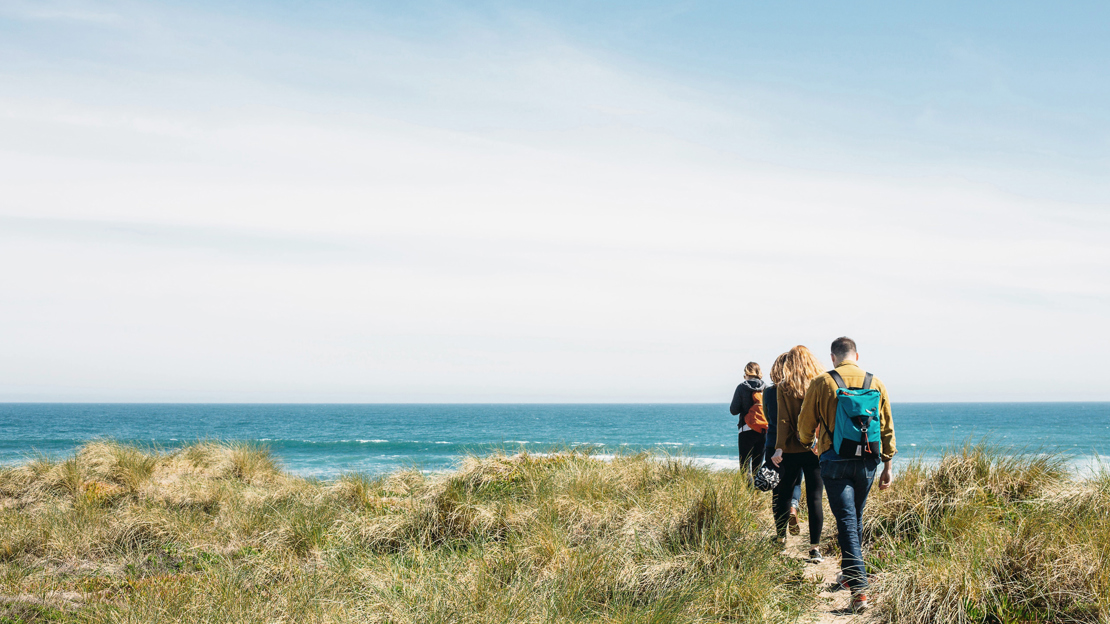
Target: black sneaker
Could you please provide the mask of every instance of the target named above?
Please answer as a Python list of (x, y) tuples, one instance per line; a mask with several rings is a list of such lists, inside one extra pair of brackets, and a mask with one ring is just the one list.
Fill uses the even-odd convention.
[(820, 548), (810, 548), (809, 555), (806, 560), (807, 562), (817, 564), (823, 562), (823, 558), (819, 549)]

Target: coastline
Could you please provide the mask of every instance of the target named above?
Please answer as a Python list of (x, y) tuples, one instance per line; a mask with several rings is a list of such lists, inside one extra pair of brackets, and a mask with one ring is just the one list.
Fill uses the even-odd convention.
[[(146, 447), (172, 449), (207, 440), (250, 441), (267, 445), (286, 470), (305, 477), (332, 478), (350, 472), (383, 475), (398, 469), (452, 470), (462, 456), (520, 452), (540, 453), (590, 446), (596, 454), (636, 453), (645, 450), (697, 458), (702, 464), (725, 468), (737, 461), (736, 420), (724, 405), (705, 404), (507, 405), (264, 405), (0, 404), (0, 426), (6, 434), (0, 442), (0, 465), (17, 465), (43, 455), (57, 461), (71, 456), (82, 445), (98, 439), (110, 439)], [(963, 443), (992, 443), (1007, 447), (1070, 453), (1085, 457), (1110, 456), (1110, 404), (1069, 404), (1046, 410), (1044, 404), (936, 404), (896, 404), (896, 429), (901, 460), (923, 454), (927, 460)], [(1082, 441), (1069, 434), (1078, 425), (1085, 430)]]

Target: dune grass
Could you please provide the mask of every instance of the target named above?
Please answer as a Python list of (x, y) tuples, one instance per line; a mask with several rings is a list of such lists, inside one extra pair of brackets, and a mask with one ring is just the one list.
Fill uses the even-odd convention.
[(1062, 457), (1036, 453), (1014, 454), (983, 446), (968, 446), (949, 452), (933, 467), (917, 462), (902, 468), (893, 487), (885, 492), (874, 491), (867, 507), (865, 530), (871, 569), (876, 572), (878, 605), (872, 620), (911, 623), (1110, 622), (1110, 475), (1104, 469), (1089, 479), (1074, 479)]
[(234, 444), (200, 444), (168, 453), (96, 441), (63, 462), (38, 461), (0, 472), (0, 621), (161, 622), (791, 622), (805, 614), (815, 598), (815, 585), (804, 581), (801, 563), (779, 556), (772, 544), (766, 496), (752, 491), (743, 477), (731, 472), (709, 472), (682, 461), (638, 455), (603, 461), (571, 452), (551, 456), (503, 455), (466, 459), (457, 471), (436, 477), (406, 470), (377, 479), (353, 474), (328, 483), (283, 474), (265, 448)]
[[(64, 461), (38, 460), (0, 471), (0, 622), (803, 622), (812, 618), (819, 587), (804, 578), (804, 563), (777, 554), (767, 495), (753, 491), (741, 473), (708, 471), (680, 460), (637, 455), (602, 461), (581, 453), (470, 457), (451, 473), (430, 476), (407, 470), (376, 478), (353, 474), (328, 482), (286, 475), (265, 447), (204, 443), (172, 451), (141, 449), (109, 442), (94, 442)], [(1107, 622), (1110, 608), (1110, 476), (1075, 480), (1058, 457), (1006, 454), (970, 446), (947, 455), (939, 464), (904, 466), (893, 488), (873, 494), (868, 509), (866, 554), (875, 574), (875, 607), (867, 619), (888, 622)]]

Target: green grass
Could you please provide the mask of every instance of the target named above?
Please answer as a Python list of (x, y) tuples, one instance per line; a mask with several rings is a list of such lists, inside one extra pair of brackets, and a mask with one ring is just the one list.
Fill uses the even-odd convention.
[[(504, 455), (466, 459), (457, 471), (436, 477), (405, 470), (377, 479), (355, 474), (327, 483), (283, 474), (265, 448), (237, 445), (201, 444), (168, 453), (98, 442), (60, 463), (41, 460), (0, 472), (0, 616), (8, 621), (163, 622), (794, 622), (806, 614), (816, 598), (816, 586), (803, 580), (802, 564), (776, 554), (766, 497), (753, 491), (737, 473), (705, 471), (682, 461), (638, 455), (603, 461), (571, 452), (552, 456)], [(60, 595), (78, 596), (76, 603), (59, 603)]]
[(1085, 481), (1072, 478), (1062, 457), (1035, 453), (1011, 455), (994, 448), (968, 446), (948, 453), (935, 467), (915, 463), (903, 468), (893, 487), (884, 493), (876, 490), (868, 504), (866, 530), (871, 568), (877, 572), (878, 607), (875, 620), (913, 623), (1110, 622), (1110, 477), (1105, 470)]
[[(64, 461), (37, 460), (0, 471), (0, 623), (13, 622), (436, 622), (805, 622), (818, 606), (817, 585), (804, 579), (804, 563), (780, 555), (773, 545), (768, 495), (753, 491), (741, 473), (709, 471), (679, 460), (637, 454), (604, 461), (579, 453), (472, 457), (448, 474), (430, 476), (404, 470), (379, 478), (351, 474), (328, 483), (284, 474), (265, 447), (204, 443), (169, 452), (96, 441)], [(949, 453), (938, 465), (903, 465), (891, 490), (873, 492), (867, 512), (865, 553), (875, 574), (872, 621), (921, 623), (1110, 622), (1110, 474), (1077, 480), (1059, 457), (1009, 454), (970, 445)], [(827, 514), (825, 544), (834, 543), (831, 515)]]

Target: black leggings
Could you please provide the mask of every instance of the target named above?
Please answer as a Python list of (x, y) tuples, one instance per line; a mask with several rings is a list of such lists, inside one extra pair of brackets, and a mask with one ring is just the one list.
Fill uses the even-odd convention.
[(822, 502), (823, 484), (820, 472), (820, 463), (817, 456), (808, 451), (797, 453), (784, 453), (780, 466), (780, 482), (775, 491), (773, 512), (778, 536), (782, 539), (786, 536), (792, 492), (800, 474), (804, 473), (810, 535), (810, 545), (819, 545), (823, 526), (823, 515)]
[(746, 468), (750, 463), (750, 470), (753, 478), (763, 464), (763, 453), (766, 437), (766, 432), (761, 433), (751, 430), (738, 432), (738, 444), (741, 470)]
[[(778, 496), (779, 491), (784, 491), (789, 495), (790, 501), (789, 506), (794, 507), (795, 496), (799, 501), (801, 497), (800, 490), (803, 476), (801, 471), (799, 471), (797, 479), (794, 484), (793, 488), (777, 487), (772, 491), (772, 510), (776, 509)], [(771, 460), (775, 451), (774, 447), (768, 447), (765, 452), (764, 465), (775, 466)], [(796, 489), (800, 493), (795, 494)]]

